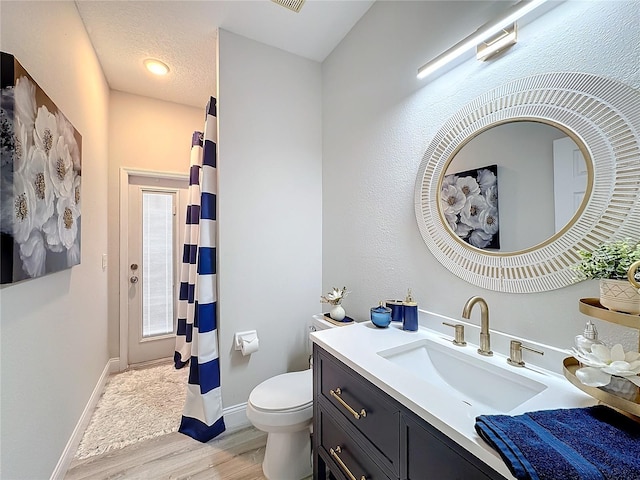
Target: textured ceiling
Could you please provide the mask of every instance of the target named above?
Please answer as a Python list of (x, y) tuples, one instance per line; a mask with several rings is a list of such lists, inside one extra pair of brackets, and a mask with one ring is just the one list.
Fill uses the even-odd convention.
[[(188, 1), (184, 0), (162, 1), (109, 1), (77, 0), (76, 4), (109, 84), (112, 89), (202, 108), (208, 97), (215, 93), (216, 29), (221, 28), (246, 37), (316, 61), (323, 61), (371, 6), (375, 0), (307, 0), (298, 14), (267, 0)], [(170, 66), (171, 72), (165, 77), (154, 77), (144, 69), (142, 62), (147, 57), (159, 58)]]

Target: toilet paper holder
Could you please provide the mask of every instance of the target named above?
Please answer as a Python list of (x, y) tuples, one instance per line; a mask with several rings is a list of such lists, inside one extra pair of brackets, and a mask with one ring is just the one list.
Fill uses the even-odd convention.
[(242, 348), (243, 341), (249, 343), (257, 339), (257, 330), (249, 330), (251, 331), (236, 332), (234, 336), (234, 350), (241, 350)]

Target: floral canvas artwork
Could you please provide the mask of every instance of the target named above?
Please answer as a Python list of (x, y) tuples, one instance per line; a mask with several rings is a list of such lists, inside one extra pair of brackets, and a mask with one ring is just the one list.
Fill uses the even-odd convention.
[(12, 55), (1, 52), (0, 153), (0, 283), (7, 284), (59, 271), (79, 264), (81, 256), (81, 165), (82, 143), (81, 135), (21, 65)]
[(440, 201), (443, 214), (452, 231), (459, 237), (473, 246), (482, 249), (500, 249), (499, 230), (498, 198), (497, 165), (492, 165), (485, 167), (453, 174), (449, 174), (445, 176), (442, 183)]

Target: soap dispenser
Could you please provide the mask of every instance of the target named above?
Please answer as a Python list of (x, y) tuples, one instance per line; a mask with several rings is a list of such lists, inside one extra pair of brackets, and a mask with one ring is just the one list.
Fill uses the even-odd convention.
[(418, 331), (418, 307), (411, 294), (411, 289), (408, 289), (408, 293), (403, 304), (403, 330), (410, 331)]
[(587, 353), (591, 352), (592, 345), (597, 344), (603, 344), (603, 342), (598, 339), (598, 333), (595, 325), (589, 319), (585, 326), (583, 334), (575, 336), (575, 346), (580, 352)]

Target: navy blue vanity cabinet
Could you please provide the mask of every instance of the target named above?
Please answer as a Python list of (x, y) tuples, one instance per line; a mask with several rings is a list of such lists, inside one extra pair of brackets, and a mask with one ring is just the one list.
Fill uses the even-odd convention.
[(503, 477), (380, 389), (318, 346), (314, 344), (314, 431), (313, 436), (314, 480), (375, 480), (382, 479), (411, 480), (470, 480), (505, 479)]
[[(376, 465), (385, 475), (380, 477), (364, 475), (366, 479), (379, 478), (398, 478), (400, 471), (399, 461), (400, 417), (399, 404), (386, 394), (329, 354), (322, 352), (314, 357), (314, 394), (315, 402), (320, 408), (318, 417), (325, 422), (319, 422), (319, 430), (315, 430), (323, 450), (335, 464), (342, 462), (360, 480), (363, 474), (356, 475), (356, 467), (351, 468), (350, 463), (342, 458), (346, 456), (355, 461), (354, 456), (334, 440), (338, 440), (333, 434), (333, 430), (339, 430), (347, 437), (344, 441), (355, 445), (372, 461), (359, 457), (359, 463)], [(340, 446), (343, 454), (336, 452), (336, 446)]]
[(464, 450), (459, 445), (423, 420), (411, 413), (403, 415), (402, 422), (402, 442), (401, 449), (404, 453), (404, 457), (406, 469), (403, 473), (402, 479), (417, 480), (433, 479), (438, 480), (477, 480), (504, 479), (503, 477), (478, 459)]

